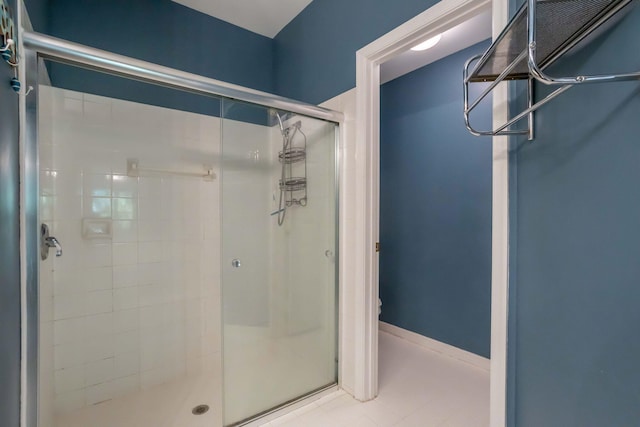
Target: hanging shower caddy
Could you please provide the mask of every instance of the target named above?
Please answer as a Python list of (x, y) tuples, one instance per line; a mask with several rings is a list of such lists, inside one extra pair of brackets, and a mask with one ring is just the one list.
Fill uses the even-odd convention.
[[(307, 174), (306, 151), (306, 137), (301, 131), (301, 122), (298, 121), (285, 130), (287, 134), (288, 143), (283, 145), (283, 150), (278, 153), (279, 162), (282, 163), (283, 171), (279, 184), (279, 188), (284, 194), (285, 207), (290, 207), (294, 205), (306, 206), (307, 202)], [(299, 132), (304, 136), (300, 140), (301, 142), (295, 141), (294, 136)]]
[[(640, 80), (640, 72), (605, 75), (583, 75), (563, 77), (550, 76), (543, 71), (605, 22), (636, 0), (527, 0), (514, 16), (506, 27), (484, 54), (472, 57), (465, 63), (463, 73), (464, 118), (466, 126), (470, 133), (477, 136), (516, 135), (527, 135), (529, 140), (534, 139), (533, 130), (534, 111), (576, 85), (584, 84), (634, 80)], [(522, 111), (494, 130), (480, 131), (474, 129), (470, 122), (470, 114), (489, 93), (501, 82), (510, 80), (528, 80), (527, 108)], [(558, 87), (538, 102), (534, 103), (534, 81)], [(469, 103), (469, 88), (471, 83), (492, 82), (473, 102)], [(512, 129), (511, 126), (527, 117), (528, 125), (526, 129)], [(476, 66), (470, 71), (473, 62)]]

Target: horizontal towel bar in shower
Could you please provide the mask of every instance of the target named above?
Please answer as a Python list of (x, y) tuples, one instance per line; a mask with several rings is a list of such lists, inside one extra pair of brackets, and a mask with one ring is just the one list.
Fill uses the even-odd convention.
[(215, 172), (211, 169), (205, 167), (205, 172), (191, 172), (172, 170), (157, 168), (140, 167), (137, 159), (127, 159), (127, 176), (132, 177), (139, 177), (141, 173), (143, 174), (147, 173), (157, 175), (172, 175), (203, 178), (206, 181), (213, 181), (216, 177)]

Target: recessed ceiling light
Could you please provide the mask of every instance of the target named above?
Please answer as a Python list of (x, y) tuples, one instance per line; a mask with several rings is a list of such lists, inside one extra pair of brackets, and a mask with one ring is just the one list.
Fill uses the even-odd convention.
[(411, 48), (412, 51), (422, 51), (433, 47), (439, 42), (441, 38), (441, 34), (439, 34), (435, 36)]

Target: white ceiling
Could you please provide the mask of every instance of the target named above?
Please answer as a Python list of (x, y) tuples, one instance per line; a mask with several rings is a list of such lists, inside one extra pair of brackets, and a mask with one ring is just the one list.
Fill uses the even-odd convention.
[[(456, 26), (442, 33), (442, 37), (438, 44), (432, 48), (422, 51), (407, 51), (382, 64), (380, 71), (381, 84), (385, 83), (433, 62), (478, 43), (491, 37), (491, 11), (487, 11)], [(462, 68), (460, 71), (462, 75)]]
[(306, 7), (313, 0), (172, 0), (175, 2), (251, 31), (272, 38)]

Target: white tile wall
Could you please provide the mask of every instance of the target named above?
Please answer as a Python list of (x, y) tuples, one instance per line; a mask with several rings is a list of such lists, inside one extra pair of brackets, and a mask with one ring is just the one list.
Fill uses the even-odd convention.
[[(220, 333), (208, 334), (206, 325), (219, 325), (220, 312), (218, 251), (205, 249), (219, 244), (219, 179), (209, 183), (200, 179), (165, 175), (159, 176), (127, 177), (126, 159), (137, 158), (142, 166), (191, 171), (201, 170), (204, 164), (215, 166), (220, 148), (220, 119), (41, 86), (40, 145), (41, 217), (64, 247), (64, 257), (52, 257), (41, 264), (41, 412), (43, 425), (53, 426), (54, 411), (59, 415), (183, 377), (203, 373), (203, 360), (220, 361)], [(88, 239), (81, 234), (84, 218), (105, 219), (111, 227), (112, 237)]]

